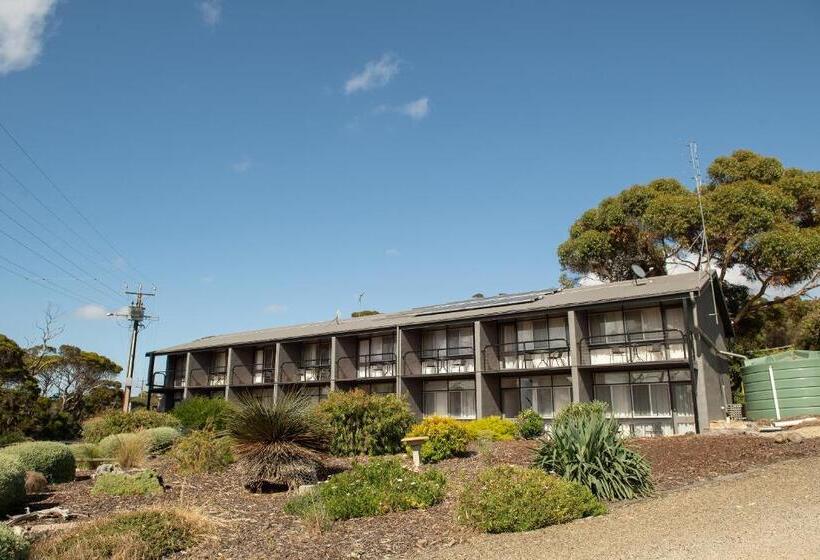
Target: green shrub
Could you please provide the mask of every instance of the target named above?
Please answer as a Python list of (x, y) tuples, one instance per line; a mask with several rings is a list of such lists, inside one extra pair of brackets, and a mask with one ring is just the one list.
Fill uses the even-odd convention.
[(26, 502), (26, 490), (25, 486), (26, 474), (26, 469), (18, 458), (10, 455), (4, 455), (0, 454), (0, 519), (6, 514), (15, 510), (21, 506)]
[(527, 531), (584, 517), (605, 513), (605, 507), (583, 486), (537, 470), (511, 466), (502, 466), (483, 471), (477, 478), (467, 483), (460, 496), (457, 508), (457, 519), (462, 523), (485, 532), (493, 533)]
[(28, 559), (30, 546), (28, 541), (23, 537), (15, 533), (11, 528), (4, 524), (0, 524), (0, 559), (5, 560), (24, 560)]
[(160, 560), (195, 545), (208, 529), (208, 524), (203, 518), (187, 511), (176, 510), (150, 509), (128, 513), (123, 513), (85, 524), (78, 530), (61, 532), (52, 537), (35, 543), (32, 556), (38, 560), (62, 560), (69, 558), (88, 560)]
[(515, 423), (511, 420), (505, 419), (499, 416), (489, 416), (478, 419), (469, 421), (464, 425), (471, 440), (477, 440), (480, 438), (490, 439), (494, 441), (507, 441), (515, 439), (518, 434), (518, 429)]
[(470, 438), (468, 433), (463, 423), (448, 417), (438, 416), (431, 416), (426, 418), (420, 423), (413, 426), (407, 436), (412, 437), (426, 436), (430, 439), (421, 446), (420, 453), (421, 460), (425, 463), (431, 463), (466, 453)]
[(566, 479), (577, 482), (590, 489), (595, 496), (607, 500), (630, 499), (651, 494), (652, 488), (649, 463), (638, 453), (626, 447), (620, 434), (617, 420), (606, 415), (607, 404), (599, 402), (571, 404), (558, 413), (552, 425), (551, 433), (547, 435), (536, 455), (535, 466), (549, 472), (553, 472)]
[(179, 420), (184, 428), (188, 430), (200, 430), (209, 426), (216, 430), (224, 430), (227, 425), (227, 420), (233, 410), (232, 404), (222, 398), (191, 397), (178, 404), (172, 409), (171, 414)]
[(13, 431), (0, 434), (0, 448), (16, 443), (26, 442), (30, 440), (24, 434), (18, 431)]
[(122, 433), (113, 435), (107, 436), (100, 441), (97, 445), (97, 451), (102, 458), (115, 458), (119, 449), (124, 443), (137, 440), (141, 441), (144, 447), (147, 443), (145, 437), (139, 433)]
[(25, 469), (42, 473), (50, 483), (60, 483), (74, 480), (76, 464), (72, 453), (67, 445), (57, 442), (26, 442), (16, 444), (0, 449), (0, 454), (17, 456)]
[(245, 486), (253, 491), (261, 489), (265, 483), (282, 484), (292, 488), (302, 484), (316, 482), (330, 443), (330, 429), (314, 411), (310, 397), (300, 391), (282, 393), (275, 402), (264, 401), (248, 396), (242, 396), (236, 412), (229, 417), (228, 431), (235, 443), (235, 451), (245, 476)]
[(97, 445), (88, 443), (74, 443), (69, 445), (69, 448), (74, 457), (77, 468), (86, 469), (92, 469), (96, 467), (97, 463), (91, 460), (103, 457), (100, 453)]
[(163, 492), (163, 488), (155, 472), (146, 470), (135, 474), (121, 473), (110, 473), (102, 474), (97, 477), (91, 490), (91, 495), (96, 495), (103, 494), (115, 496), (130, 496), (160, 494)]
[(309, 494), (291, 499), (284, 508), (287, 513), (302, 516), (310, 515), (316, 507), (321, 507), (332, 520), (374, 516), (399, 511), (428, 507), (440, 502), (444, 496), (445, 478), (439, 471), (433, 469), (418, 473), (405, 469), (397, 459), (377, 459), (354, 465), (351, 470), (332, 476), (327, 483), (321, 484)]
[(176, 441), (170, 453), (171, 457), (175, 460), (181, 474), (210, 473), (222, 471), (234, 461), (231, 449), (231, 440), (226, 437), (222, 437), (212, 430), (195, 430)]
[(176, 428), (181, 426), (180, 421), (175, 417), (169, 414), (141, 409), (127, 413), (119, 411), (113, 411), (88, 420), (83, 423), (83, 437), (86, 442), (97, 443), (107, 436), (166, 426)]
[(332, 431), (332, 439), (330, 445), (330, 452), (338, 456), (361, 455), (380, 455), (398, 453), (402, 451), (401, 440), (413, 422), (413, 416), (406, 401), (395, 395), (369, 394), (361, 390), (332, 392), (327, 399), (318, 405), (317, 412), (330, 424)]
[(137, 433), (146, 439), (146, 447), (148, 452), (152, 454), (160, 454), (170, 449), (176, 440), (181, 437), (181, 432), (175, 428), (169, 427), (158, 427), (148, 429)]
[(519, 436), (523, 439), (533, 439), (544, 435), (544, 420), (535, 410), (528, 408), (521, 411), (516, 418), (516, 422)]

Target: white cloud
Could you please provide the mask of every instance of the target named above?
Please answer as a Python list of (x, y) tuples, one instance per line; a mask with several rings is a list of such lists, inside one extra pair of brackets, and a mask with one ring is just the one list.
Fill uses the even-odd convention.
[(390, 256), (398, 256), (400, 253), (398, 249), (394, 248), (389, 248), (385, 250), (385, 255)]
[(107, 318), (108, 311), (105, 307), (95, 304), (88, 304), (77, 308), (74, 312), (75, 317), (85, 320), (95, 320)]
[(408, 103), (402, 106), (398, 110), (399, 112), (415, 120), (420, 120), (426, 117), (429, 113), (429, 97), (424, 97)]
[(241, 174), (245, 173), (253, 166), (253, 162), (249, 156), (244, 155), (236, 162), (230, 165), (234, 172)]
[(221, 0), (202, 0), (199, 5), (200, 14), (204, 23), (208, 26), (212, 27), (216, 25), (220, 22), (222, 13), (222, 4)]
[(278, 314), (283, 313), (287, 310), (287, 306), (282, 304), (272, 304), (265, 307), (264, 310), (265, 313), (274, 314)]
[(344, 87), (345, 93), (349, 95), (361, 91), (365, 91), (380, 87), (387, 85), (394, 76), (398, 74), (399, 70), (399, 61), (394, 55), (387, 53), (377, 60), (367, 62), (364, 69), (359, 73), (355, 74), (348, 79)]
[(35, 63), (42, 50), (44, 33), (48, 19), (56, 7), (57, 0), (1, 0), (0, 5), (0, 75), (27, 68)]

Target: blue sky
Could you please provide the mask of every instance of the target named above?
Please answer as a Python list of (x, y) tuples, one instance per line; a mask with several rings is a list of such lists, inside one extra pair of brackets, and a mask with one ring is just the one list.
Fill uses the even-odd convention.
[[(0, 120), (127, 261), (126, 266), (65, 202), (7, 137), (0, 133), (0, 161), (81, 237), (77, 238), (0, 170), (0, 190), (50, 228), (45, 233), (1, 198), (0, 205), (60, 252), (114, 288), (141, 279), (160, 288), (150, 310), (161, 317), (144, 332), (139, 352), (211, 334), (328, 318), (358, 309), (357, 294), (365, 292), (364, 307), (387, 311), (452, 299), (554, 285), (560, 272), (554, 252), (574, 219), (586, 208), (630, 185), (669, 175), (691, 183), (686, 142), (697, 139), (704, 169), (714, 157), (742, 147), (780, 157), (786, 165), (820, 170), (817, 130), (820, 126), (820, 5), (814, 2), (559, 3), (555, 2), (378, 2), (148, 1), (6, 0), (0, 8)], [(40, 259), (6, 237), (0, 237), (0, 254), (102, 306), (89, 307), (0, 270), (0, 331), (24, 343), (49, 301), (59, 305), (66, 331), (58, 342), (76, 344), (125, 362), (128, 330), (100, 316), (121, 304)], [(1, 214), (0, 228), (82, 277), (75, 269)], [(92, 262), (80, 260), (73, 248), (93, 254)]]

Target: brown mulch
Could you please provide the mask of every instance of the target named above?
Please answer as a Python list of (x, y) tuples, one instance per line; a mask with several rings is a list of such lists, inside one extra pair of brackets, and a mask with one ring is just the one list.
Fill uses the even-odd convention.
[[(436, 466), (448, 477), (448, 494), (444, 502), (431, 508), (338, 522), (329, 531), (318, 533), (310, 530), (297, 519), (284, 513), (282, 509), (288, 497), (285, 493), (251, 494), (242, 487), (237, 468), (233, 467), (221, 474), (181, 477), (167, 458), (152, 459), (151, 465), (162, 477), (169, 489), (161, 496), (122, 498), (90, 495), (92, 480), (86, 479), (54, 486), (53, 493), (35, 507), (61, 505), (84, 519), (104, 517), (116, 511), (128, 511), (147, 506), (164, 505), (194, 509), (214, 520), (216, 527), (211, 538), (180, 556), (186, 558), (254, 559), (258, 558), (367, 559), (395, 558), (416, 553), (423, 558), (425, 550), (445, 548), (471, 539), (474, 534), (454, 521), (456, 499), (463, 484), (489, 465), (508, 464), (529, 466), (538, 443), (531, 440), (496, 443), (489, 452), (471, 452), (469, 456), (443, 461)], [(689, 436), (634, 440), (630, 444), (650, 460), (658, 490), (668, 490), (722, 475), (741, 472), (757, 466), (783, 460), (820, 454), (820, 438), (807, 440), (801, 443), (775, 443), (772, 439), (745, 435)], [(339, 460), (336, 467), (344, 467), (350, 460)]]

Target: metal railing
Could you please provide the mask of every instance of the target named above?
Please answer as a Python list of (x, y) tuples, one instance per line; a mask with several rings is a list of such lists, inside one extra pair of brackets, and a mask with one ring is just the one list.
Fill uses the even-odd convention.
[(473, 373), (475, 370), (475, 352), (473, 347), (454, 347), (442, 349), (431, 349), (419, 351), (406, 351), (402, 356), (404, 367), (404, 376)]
[(245, 387), (263, 385), (273, 385), (275, 382), (275, 369), (270, 365), (260, 363), (258, 364), (244, 365), (240, 364), (233, 366), (231, 370), (231, 386), (241, 387)]
[(396, 364), (397, 358), (395, 353), (390, 352), (388, 353), (366, 354), (353, 357), (342, 357), (337, 360), (337, 379), (341, 380), (366, 379), (388, 377), (395, 377), (396, 373)]
[(310, 360), (302, 360), (301, 362), (291, 361), (283, 362), (280, 366), (280, 383), (292, 383), (321, 382), (330, 381), (331, 368), (329, 359), (312, 359)]
[(670, 361), (686, 361), (688, 357), (687, 338), (683, 331), (676, 329), (660, 329), (619, 334), (592, 336), (582, 338), (579, 343), (581, 365), (602, 365), (633, 364)]
[(482, 350), (482, 364), (484, 371), (519, 370), (561, 368), (570, 366), (570, 353), (566, 338), (561, 338), (536, 340), (493, 344), (485, 346)]
[(190, 371), (189, 378), (189, 387), (193, 388), (210, 387), (225, 387), (227, 378), (227, 367), (216, 367), (207, 369), (201, 368), (195, 368)]
[(165, 390), (175, 388), (184, 388), (185, 376), (183, 371), (155, 371), (153, 374), (153, 380), (149, 385), (149, 390)]

